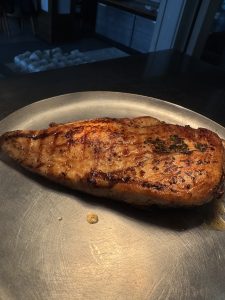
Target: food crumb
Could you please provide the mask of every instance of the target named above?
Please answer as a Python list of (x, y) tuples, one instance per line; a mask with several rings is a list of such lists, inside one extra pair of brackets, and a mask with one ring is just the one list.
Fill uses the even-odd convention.
[(98, 215), (94, 213), (91, 212), (87, 214), (87, 222), (90, 224), (94, 224), (98, 222)]
[(58, 220), (61, 221), (62, 221), (63, 218), (62, 217), (58, 217)]

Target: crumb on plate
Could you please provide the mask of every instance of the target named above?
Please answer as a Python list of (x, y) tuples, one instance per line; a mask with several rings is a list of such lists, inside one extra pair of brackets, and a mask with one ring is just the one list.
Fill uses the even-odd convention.
[(98, 215), (94, 213), (91, 212), (87, 214), (87, 222), (90, 224), (94, 224), (98, 222)]

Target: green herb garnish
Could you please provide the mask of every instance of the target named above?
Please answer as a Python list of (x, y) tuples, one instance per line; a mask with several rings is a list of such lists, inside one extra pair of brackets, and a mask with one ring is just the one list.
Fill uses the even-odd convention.
[(195, 148), (199, 150), (201, 152), (205, 152), (207, 150), (208, 146), (207, 144), (200, 143), (196, 143), (195, 146)]
[(162, 140), (158, 138), (154, 139), (154, 140), (150, 138), (145, 141), (145, 143), (150, 143), (154, 145), (154, 151), (158, 153), (166, 153), (177, 152), (187, 154), (191, 153), (190, 152), (190, 151), (187, 144), (185, 143), (184, 142), (182, 138), (177, 135), (171, 135), (170, 137), (170, 141), (173, 141), (168, 144), (167, 145), (166, 141)]

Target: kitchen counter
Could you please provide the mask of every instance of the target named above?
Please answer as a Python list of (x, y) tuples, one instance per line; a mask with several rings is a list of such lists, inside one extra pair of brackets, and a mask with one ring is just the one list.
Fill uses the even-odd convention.
[(0, 120), (12, 112), (24, 106), (39, 100), (62, 94), (84, 91), (103, 90), (133, 93), (159, 98), (186, 107), (202, 114), (225, 126), (225, 71), (182, 54), (178, 52), (170, 51), (157, 52), (157, 53), (134, 55), (127, 57), (66, 68), (38, 73), (23, 75), (16, 75), (10, 78), (1, 80), (0, 83), (1, 99), (0, 104)]

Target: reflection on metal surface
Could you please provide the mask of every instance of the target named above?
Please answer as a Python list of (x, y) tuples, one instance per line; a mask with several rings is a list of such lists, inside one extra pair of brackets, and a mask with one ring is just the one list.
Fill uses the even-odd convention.
[[(224, 275), (223, 268), (225, 264), (225, 233), (215, 230), (210, 230), (203, 225), (210, 220), (210, 213), (213, 209), (213, 203), (194, 209), (161, 209), (153, 207), (145, 212), (126, 205), (100, 199), (61, 187), (23, 169), (1, 154), (0, 167), (0, 240), (0, 299), (142, 299), (223, 299), (225, 295)], [(9, 130), (31, 128), (44, 128), (51, 122), (59, 122), (103, 116), (113, 116), (117, 117), (130, 116), (151, 115), (171, 123), (188, 124), (194, 127), (206, 127), (217, 132), (221, 137), (225, 138), (225, 129), (217, 124), (197, 114), (185, 109), (156, 99), (120, 93), (92, 92), (67, 95), (41, 101), (21, 109), (0, 122), (0, 133)], [(90, 226), (85, 217), (91, 210), (101, 217), (98, 225)]]
[(211, 212), (210, 218), (206, 221), (206, 224), (213, 229), (218, 230), (224, 231), (225, 229), (225, 204), (223, 200), (224, 199), (217, 199), (213, 204), (213, 208)]

